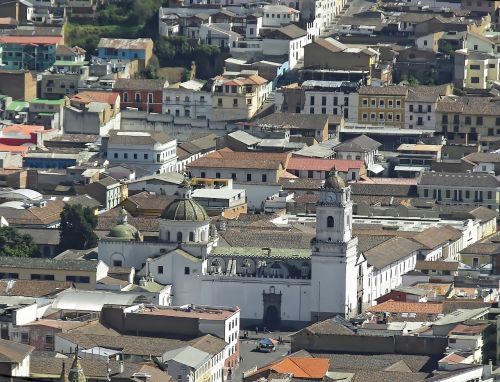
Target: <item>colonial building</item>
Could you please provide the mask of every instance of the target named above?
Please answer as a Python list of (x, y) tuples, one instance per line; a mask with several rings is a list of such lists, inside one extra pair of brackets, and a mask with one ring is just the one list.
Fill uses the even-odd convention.
[(107, 146), (107, 158), (111, 164), (120, 164), (125, 163), (131, 165), (136, 165), (148, 170), (150, 174), (157, 174), (174, 171), (177, 163), (176, 144), (176, 139), (173, 138), (162, 132), (150, 132), (144, 131), (140, 132), (126, 131), (116, 131), (112, 130), (110, 134)]
[[(160, 219), (158, 242), (144, 242), (140, 233), (128, 223), (123, 213), (119, 223), (99, 244), (99, 259), (112, 266), (131, 266), (139, 270), (138, 275), (151, 274), (157, 282), (172, 285), (172, 304), (202, 303), (214, 305), (236, 305), (241, 307), (241, 317), (249, 322), (260, 323), (264, 321), (269, 327), (279, 326), (281, 322), (294, 324), (336, 315), (352, 316), (360, 312), (365, 301), (364, 290), (368, 285), (367, 264), (362, 253), (358, 253), (357, 238), (352, 235), (352, 204), (349, 187), (339, 175), (330, 174), (320, 192), (320, 200), (317, 206), (317, 223), (316, 236), (312, 242), (312, 255), (310, 249), (298, 249), (219, 246), (219, 235), (216, 228), (210, 225), (209, 218), (204, 208), (191, 198), (191, 191), (186, 183), (180, 191), (180, 198), (167, 206)], [(331, 290), (339, 291), (332, 295)]]

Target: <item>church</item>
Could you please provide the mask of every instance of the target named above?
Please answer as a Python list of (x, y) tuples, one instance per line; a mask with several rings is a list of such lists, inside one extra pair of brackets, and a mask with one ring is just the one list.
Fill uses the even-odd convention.
[(134, 267), (141, 277), (149, 276), (161, 284), (169, 284), (173, 287), (170, 299), (171, 305), (198, 304), (221, 306), (240, 306), (242, 320), (247, 324), (263, 324), (269, 327), (288, 326), (298, 326), (311, 321), (317, 321), (339, 314), (345, 317), (356, 316), (368, 304), (369, 276), (369, 267), (364, 256), (358, 249), (358, 240), (352, 233), (353, 204), (351, 199), (350, 188), (337, 173), (330, 173), (321, 189), (317, 209), (315, 236), (310, 242), (310, 248), (237, 247), (219, 245), (219, 234), (203, 207), (191, 198), (191, 189), (187, 181), (183, 186), (182, 194), (164, 210), (159, 223), (158, 241), (144, 241), (140, 232), (127, 222), (126, 211), (121, 212), (118, 224), (99, 242), (99, 259), (111, 266), (121, 266)]

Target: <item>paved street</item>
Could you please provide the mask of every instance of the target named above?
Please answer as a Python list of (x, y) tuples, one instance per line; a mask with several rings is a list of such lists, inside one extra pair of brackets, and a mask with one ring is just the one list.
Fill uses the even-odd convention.
[(364, 0), (353, 0), (347, 3), (347, 6), (335, 20), (333, 25), (326, 31), (324, 33), (325, 36), (329, 36), (336, 33), (337, 25), (342, 25), (342, 18), (351, 16), (354, 14), (362, 12), (367, 10), (376, 3), (370, 1)]
[[(259, 367), (276, 360), (288, 354), (290, 349), (289, 336), (290, 332), (275, 332), (264, 334), (260, 333), (256, 337), (254, 331), (249, 334), (250, 339), (240, 339), (240, 347), (242, 360), (239, 366), (236, 370), (231, 381), (242, 381), (242, 373), (250, 369), (255, 366)], [(267, 353), (263, 353), (256, 350), (257, 344), (260, 338), (268, 337), (276, 339), (281, 336), (286, 343), (277, 346), (277, 350), (275, 352)]]

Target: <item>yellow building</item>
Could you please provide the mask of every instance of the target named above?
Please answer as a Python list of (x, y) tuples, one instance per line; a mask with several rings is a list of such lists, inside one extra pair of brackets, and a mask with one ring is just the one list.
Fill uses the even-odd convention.
[(219, 76), (214, 79), (212, 87), (212, 121), (230, 121), (247, 120), (253, 117), (263, 104), (267, 95), (268, 81), (255, 74), (247, 76), (239, 75), (233, 78)]
[(405, 103), (408, 93), (408, 88), (405, 86), (386, 86), (380, 87), (364, 86), (359, 89), (358, 110), (358, 124), (380, 125), (403, 128), (405, 124)]
[(460, 261), (465, 264), (475, 269), (478, 269), (486, 265), (492, 264), (492, 256), (500, 255), (500, 244), (498, 243), (488, 242), (490, 243), (476, 243), (469, 246), (461, 251), (460, 257)]
[(38, 258), (0, 257), (0, 279), (39, 280), (48, 280), (73, 282), (76, 287), (80, 289), (85, 289), (94, 290), (97, 281), (107, 276), (108, 270), (108, 266), (101, 261), (69, 260), (61, 260)]

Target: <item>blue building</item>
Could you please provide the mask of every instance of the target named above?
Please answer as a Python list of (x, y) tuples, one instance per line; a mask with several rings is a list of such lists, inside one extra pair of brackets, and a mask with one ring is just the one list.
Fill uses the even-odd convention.
[(29, 152), (23, 159), (23, 167), (26, 168), (51, 169), (64, 169), (71, 166), (75, 166), (77, 164), (77, 160), (76, 155), (72, 154), (55, 153), (33, 152)]
[(145, 66), (148, 65), (153, 53), (153, 47), (154, 45), (152, 40), (148, 38), (128, 39), (101, 38), (97, 48), (98, 50), (98, 57), (102, 59), (112, 59), (135, 60), (142, 60)]

